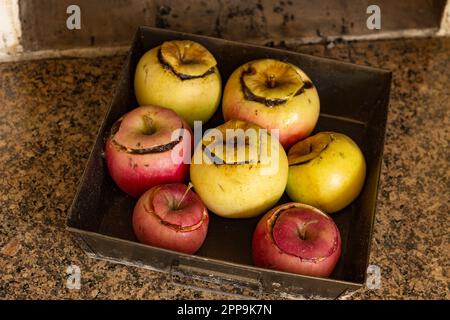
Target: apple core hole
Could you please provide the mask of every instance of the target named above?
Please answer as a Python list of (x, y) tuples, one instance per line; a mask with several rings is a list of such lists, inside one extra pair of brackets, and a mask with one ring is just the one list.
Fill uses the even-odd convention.
[(185, 209), (185, 207), (183, 203), (178, 203), (180, 204), (175, 204), (171, 206), (171, 211), (178, 212), (180, 212)]
[(191, 65), (199, 63), (196, 60), (192, 59), (182, 59), (181, 62), (182, 63), (185, 65)]
[(314, 148), (312, 143), (308, 143), (306, 147), (303, 149), (299, 151), (298, 155), (303, 156), (305, 156), (311, 154), (313, 152), (313, 148)]
[(275, 80), (275, 76), (273, 75), (269, 75), (267, 80), (266, 82), (266, 86), (269, 88), (275, 88), (277, 85), (277, 81)]
[(305, 240), (309, 240), (310, 238), (310, 236), (307, 231), (305, 227), (302, 227), (297, 229), (297, 235), (299, 239), (305, 241)]
[(156, 131), (156, 129), (154, 128), (146, 128), (141, 132), (145, 135), (153, 135)]
[(150, 116), (144, 115), (142, 119), (143, 119), (143, 127), (141, 131), (142, 134), (146, 135), (150, 135), (154, 134), (157, 130), (152, 118)]

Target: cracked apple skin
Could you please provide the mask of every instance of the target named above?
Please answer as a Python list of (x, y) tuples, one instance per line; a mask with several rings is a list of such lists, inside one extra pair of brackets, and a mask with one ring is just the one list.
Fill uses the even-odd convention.
[(158, 53), (162, 46), (158, 46), (150, 50), (143, 55), (139, 61), (136, 69), (134, 83), (136, 99), (140, 105), (156, 105), (172, 109), (178, 114), (193, 128), (193, 124), (195, 120), (205, 122), (210, 119), (217, 109), (220, 102), (222, 88), (220, 75), (214, 59), (212, 68), (212, 72), (201, 77), (182, 79), (170, 68), (165, 67), (158, 58)]
[(138, 240), (142, 243), (189, 254), (195, 253), (202, 245), (207, 235), (209, 219), (208, 213), (206, 208), (199, 197), (191, 190), (187, 190), (186, 185), (179, 183), (173, 183), (156, 186), (145, 192), (139, 199), (134, 209), (132, 220), (133, 229)]
[(304, 275), (320, 277), (327, 277), (331, 274), (337, 263), (341, 254), (341, 239), (339, 230), (333, 220), (327, 215), (318, 209), (308, 205), (297, 203), (287, 203), (271, 209), (259, 222), (253, 234), (252, 249), (253, 261), (256, 266)]
[[(366, 172), (366, 163), (362, 152), (356, 143), (349, 137), (343, 134), (334, 132), (321, 132), (317, 134), (299, 142), (290, 149), (288, 154), (289, 164), (289, 174), (286, 192), (291, 200), (308, 204), (318, 208), (328, 213), (334, 213), (344, 208), (354, 201), (361, 191), (364, 184)], [(296, 158), (301, 160), (303, 156), (311, 157), (307, 161), (294, 164)], [(321, 139), (324, 144), (318, 150), (314, 150), (314, 145), (318, 145)], [(306, 150), (313, 150), (312, 154), (310, 153), (302, 154), (301, 149)], [(298, 150), (301, 154), (296, 154)]]
[[(143, 106), (130, 111), (117, 121), (113, 127), (112, 131), (105, 145), (105, 159), (110, 175), (121, 190), (134, 197), (138, 197), (153, 186), (165, 183), (186, 181), (189, 170), (189, 161), (192, 145), (192, 135), (189, 127), (174, 111), (164, 108), (152, 106)], [(180, 142), (172, 141), (172, 134), (175, 129), (186, 128), (179, 137)], [(180, 159), (185, 159), (178, 163), (173, 160), (174, 153)]]
[[(197, 193), (211, 211), (220, 216), (228, 218), (249, 218), (257, 216), (276, 204), (284, 192), (286, 186), (288, 165), (285, 151), (276, 139), (267, 138), (267, 144), (261, 144), (261, 150), (267, 150), (268, 158), (264, 163), (235, 164), (227, 158), (223, 164), (209, 163), (205, 161), (199, 165), (195, 163), (196, 157), (204, 157), (202, 146), (205, 141), (205, 136), (201, 143), (197, 145), (190, 168), (190, 178)], [(225, 134), (227, 129), (253, 129), (257, 131), (261, 129), (259, 126), (241, 121), (232, 120), (216, 128)]]
[(320, 111), (320, 103), (317, 91), (311, 80), (301, 69), (294, 65), (288, 63), (300, 76), (303, 81), (308, 85), (302, 93), (288, 98), (286, 102), (272, 107), (269, 107), (262, 103), (247, 99), (242, 89), (241, 76), (251, 65), (263, 61), (270, 63), (273, 59), (263, 59), (249, 62), (241, 66), (234, 71), (228, 80), (224, 89), (222, 107), (223, 114), (225, 121), (232, 119), (237, 119), (254, 123), (264, 128), (271, 129), (279, 129), (279, 139), (284, 148), (288, 148), (298, 141), (308, 136), (312, 131), (317, 123)]

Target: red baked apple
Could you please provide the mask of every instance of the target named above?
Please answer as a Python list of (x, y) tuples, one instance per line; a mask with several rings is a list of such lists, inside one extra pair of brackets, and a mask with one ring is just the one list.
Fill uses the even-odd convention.
[(189, 169), (188, 165), (192, 147), (192, 135), (189, 127), (173, 110), (154, 106), (143, 106), (130, 111), (118, 120), (113, 126), (105, 147), (105, 158), (111, 177), (122, 190), (132, 196), (137, 197), (153, 186), (165, 183), (184, 181), (187, 177)]
[(235, 70), (229, 78), (224, 89), (222, 108), (225, 121), (233, 119), (241, 120), (253, 123), (267, 129), (279, 129), (279, 139), (284, 148), (287, 148), (310, 134), (314, 128), (318, 119), (320, 110), (320, 103), (318, 93), (310, 78), (299, 68), (292, 64), (272, 59), (260, 59), (246, 63)]
[(209, 218), (207, 209), (199, 197), (185, 185), (180, 183), (172, 183), (153, 187), (142, 195), (139, 199), (134, 209), (132, 221), (133, 228), (137, 238), (140, 242), (151, 245), (184, 253), (193, 254), (200, 248), (204, 241), (207, 233)]
[(298, 203), (287, 203), (271, 209), (258, 223), (253, 236), (252, 251), (254, 264), (259, 267), (268, 268), (305, 275), (321, 277), (328, 277), (333, 270), (341, 254), (341, 240), (339, 231), (333, 220), (323, 212), (311, 206)]

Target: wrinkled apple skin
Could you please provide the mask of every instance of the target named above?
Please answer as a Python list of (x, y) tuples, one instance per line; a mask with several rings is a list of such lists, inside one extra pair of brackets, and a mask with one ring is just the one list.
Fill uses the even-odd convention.
[(143, 55), (139, 61), (136, 69), (134, 82), (135, 92), (137, 100), (140, 105), (156, 105), (172, 109), (178, 114), (193, 128), (193, 124), (194, 120), (205, 122), (210, 119), (217, 109), (220, 102), (221, 94), (221, 78), (217, 67), (215, 67), (215, 72), (201, 78), (182, 80), (171, 71), (163, 67), (158, 61), (157, 54), (160, 47), (159, 46), (152, 49)]
[[(150, 188), (163, 183), (178, 182), (182, 182), (186, 180), (189, 172), (189, 166), (188, 161), (176, 163), (172, 160), (172, 152), (181, 155), (190, 155), (192, 146), (192, 135), (189, 126), (177, 115), (171, 110), (163, 108), (151, 106), (145, 106), (134, 109), (129, 113), (144, 113), (148, 111), (157, 112), (155, 122), (162, 126), (167, 119), (174, 119), (182, 122), (184, 127), (190, 133), (184, 135), (182, 141), (176, 145), (173, 149), (163, 152), (143, 154), (131, 154), (124, 151), (113, 144), (111, 135), (108, 139), (105, 146), (105, 159), (110, 174), (112, 178), (121, 190), (134, 197), (138, 197)], [(164, 141), (165, 144), (171, 141), (169, 135)]]
[[(155, 206), (154, 201), (157, 194), (162, 192), (164, 198), (173, 197), (175, 202), (179, 201), (183, 196), (187, 188), (184, 184), (176, 183), (157, 186), (153, 187), (142, 195), (139, 199), (133, 211), (132, 223), (135, 234), (139, 241), (142, 243), (189, 254), (195, 253), (202, 245), (207, 235), (209, 219), (207, 210), (201, 200), (191, 189), (183, 200), (183, 208), (180, 210), (170, 210), (170, 203), (173, 199), (169, 199), (169, 206), (163, 203)], [(189, 229), (190, 226), (196, 226), (189, 230), (179, 230), (175, 227), (171, 227), (160, 221), (163, 216), (166, 222)]]
[[(311, 276), (322, 277), (327, 277), (331, 274), (339, 259), (341, 252), (341, 239), (339, 231), (332, 219), (324, 213), (317, 209), (308, 205), (297, 203), (287, 203), (271, 209), (259, 222), (253, 234), (252, 249), (253, 261), (256, 266), (263, 268), (268, 268), (288, 272)], [(314, 220), (314, 216), (319, 215), (329, 220), (328, 231), (327, 235), (321, 234), (317, 236), (323, 238), (323, 241), (328, 241), (332, 249), (327, 256), (322, 256), (322, 259), (303, 258), (288, 253), (279, 248), (276, 243), (273, 236), (273, 226), (276, 220), (277, 214), (285, 214), (293, 209), (299, 208), (311, 212), (311, 220)], [(313, 240), (298, 240), (298, 244), (293, 243), (311, 254), (316, 250)], [(291, 235), (291, 239), (296, 235)], [(321, 249), (317, 248), (317, 251)]]
[(292, 165), (289, 168), (289, 176), (286, 190), (288, 195), (291, 200), (308, 204), (318, 208), (328, 213), (332, 213), (341, 210), (352, 202), (359, 194), (363, 188), (366, 172), (366, 165), (364, 157), (359, 147), (352, 139), (345, 135), (340, 133), (330, 132), (333, 138), (332, 142), (315, 158), (304, 164)]
[[(317, 91), (314, 86), (306, 90), (301, 94), (294, 97), (284, 104), (269, 108), (263, 104), (254, 101), (246, 100), (241, 89), (240, 77), (243, 71), (248, 68), (250, 62), (241, 66), (233, 72), (226, 84), (223, 95), (222, 110), (225, 121), (232, 119), (236, 119), (254, 123), (266, 129), (280, 129), (279, 139), (283, 147), (287, 148), (310, 134), (316, 125), (320, 111), (320, 103)], [(308, 76), (301, 70), (297, 67), (293, 66), (301, 76), (303, 80), (313, 83)]]
[[(287, 157), (283, 148), (276, 140), (274, 140), (278, 145), (278, 153), (274, 152), (270, 161), (274, 161), (274, 157), (278, 157), (278, 166), (274, 172), (263, 176), (260, 171), (266, 166), (267, 168), (271, 164), (226, 164), (218, 165), (205, 163), (199, 164), (192, 163), (190, 167), (190, 177), (196, 191), (208, 208), (217, 215), (228, 218), (249, 218), (254, 217), (264, 212), (274, 205), (280, 198), (284, 192), (287, 180), (288, 166)], [(227, 128), (236, 128), (235, 121), (231, 121), (220, 126), (224, 129)], [(195, 158), (197, 153), (202, 153), (201, 142), (196, 147), (193, 158)], [(271, 150), (271, 139), (268, 139), (268, 145), (267, 150)], [(255, 128), (260, 128), (252, 124), (247, 124)]]

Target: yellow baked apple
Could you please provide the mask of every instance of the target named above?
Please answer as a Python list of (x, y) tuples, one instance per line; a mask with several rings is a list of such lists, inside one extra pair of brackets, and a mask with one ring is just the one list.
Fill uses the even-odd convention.
[(150, 50), (141, 57), (136, 68), (134, 83), (136, 97), (139, 105), (156, 105), (174, 110), (179, 115), (192, 127), (195, 120), (206, 122), (216, 111), (220, 101), (221, 93), (221, 78), (217, 66), (217, 62), (213, 55), (204, 47), (200, 44), (189, 40), (175, 40), (165, 42), (161, 45)]
[(201, 142), (196, 146), (190, 168), (190, 177), (196, 192), (211, 211), (220, 216), (230, 218), (247, 218), (254, 217), (270, 209), (280, 198), (285, 190), (288, 173), (288, 165), (286, 153), (276, 137), (271, 135), (265, 130), (256, 125), (242, 121), (233, 120), (221, 125), (214, 130), (205, 133)]
[(359, 195), (364, 183), (366, 172), (366, 164), (363, 154), (357, 144), (349, 137), (343, 134), (334, 132), (321, 132), (297, 143), (288, 152), (289, 168), (289, 173), (286, 191), (289, 197), (294, 201), (304, 203), (318, 208), (328, 213), (339, 211), (348, 205)]

